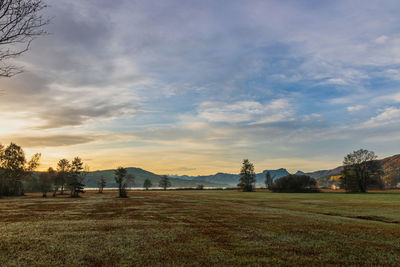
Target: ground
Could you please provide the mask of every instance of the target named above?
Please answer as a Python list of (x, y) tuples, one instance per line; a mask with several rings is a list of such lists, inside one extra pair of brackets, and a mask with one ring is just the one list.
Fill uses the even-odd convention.
[(234, 191), (222, 191), (195, 190), (191, 191), (153, 191), (129, 192), (129, 199), (118, 199), (116, 192), (107, 192), (103, 194), (87, 193), (77, 200), (66, 197), (41, 198), (39, 194), (30, 194), (26, 196), (0, 199), (0, 265), (5, 266), (205, 266), (328, 265), (375, 265), (396, 266), (400, 261), (400, 193), (380, 192), (365, 194), (352, 194), (328, 192), (309, 194), (293, 194), (271, 193), (264, 191), (245, 193)]

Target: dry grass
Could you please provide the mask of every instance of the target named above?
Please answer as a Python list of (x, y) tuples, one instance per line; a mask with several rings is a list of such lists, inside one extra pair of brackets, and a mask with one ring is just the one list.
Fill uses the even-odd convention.
[(375, 265), (396, 266), (400, 260), (400, 194), (390, 193), (355, 194), (333, 193), (309, 194), (277, 194), (265, 192), (245, 193), (230, 191), (205, 191), (132, 192), (129, 199), (118, 199), (115, 192), (108, 192), (102, 195), (89, 193), (78, 199), (63, 197), (42, 199), (39, 194), (16, 198), (0, 198), (0, 264), (7, 266), (211, 266), (320, 265)]

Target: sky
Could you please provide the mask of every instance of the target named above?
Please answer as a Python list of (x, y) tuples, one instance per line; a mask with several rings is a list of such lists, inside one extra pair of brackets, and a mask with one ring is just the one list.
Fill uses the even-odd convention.
[(29, 52), (14, 61), (25, 70), (14, 78), (0, 78), (0, 144), (15, 142), (23, 147), (28, 156), (38, 152), (42, 153), (41, 168), (54, 167), (59, 159), (79, 156), (94, 170), (123, 167), (138, 167), (160, 174), (176, 174), (199, 175), (219, 172), (238, 173), (245, 157), (254, 163), (257, 172), (267, 169), (287, 168), (290, 172), (329, 169), (340, 165), (345, 155), (360, 148), (372, 150), (381, 158), (400, 153), (400, 15), (400, 3), (396, 0), (280, 1), (236, 0), (163, 0), (127, 1), (89, 0), (85, 1), (62, 0), (50, 3), (44, 14), (52, 20), (46, 28), (49, 34), (34, 41)]

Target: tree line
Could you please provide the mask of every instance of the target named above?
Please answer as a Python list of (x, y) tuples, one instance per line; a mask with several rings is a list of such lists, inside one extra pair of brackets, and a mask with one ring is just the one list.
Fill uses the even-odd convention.
[[(128, 197), (127, 196), (127, 191), (128, 183), (134, 184), (135, 178), (132, 174), (128, 174), (127, 169), (122, 167), (118, 167), (114, 172), (115, 180), (118, 186), (119, 197), (124, 198)], [(162, 175), (159, 182), (159, 186), (163, 188), (164, 192), (167, 188), (171, 186), (171, 183), (168, 176), (166, 175)], [(151, 180), (147, 178), (144, 181), (143, 187), (147, 190), (152, 186), (152, 184)], [(98, 193), (102, 193), (105, 185), (104, 177), (103, 179), (102, 177), (99, 183), (99, 189)]]
[(24, 189), (23, 182), (27, 179), (32, 176), (33, 172), (39, 165), (39, 161), (41, 156), (39, 153), (34, 155), (29, 161), (27, 160), (24, 152), (21, 147), (13, 143), (6, 147), (0, 144), (0, 196), (17, 195), (24, 195)]
[[(306, 175), (290, 175), (276, 179), (274, 180), (269, 171), (267, 171), (265, 177), (265, 187), (270, 190), (274, 192), (318, 192), (317, 184), (316, 180)], [(256, 174), (254, 170), (254, 166), (248, 159), (244, 159), (242, 163), (242, 167), (240, 171), (240, 177), (238, 185), (239, 190), (246, 192), (251, 192), (255, 191), (256, 178)]]
[[(22, 148), (14, 143), (12, 143), (6, 147), (0, 145), (0, 196), (16, 196), (23, 195), (25, 191), (36, 192), (42, 192), (43, 197), (47, 197), (48, 192), (54, 196), (68, 194), (72, 197), (78, 197), (84, 192), (84, 181), (89, 171), (89, 167), (85, 165), (80, 157), (76, 157), (70, 161), (64, 158), (59, 160), (55, 169), (51, 168), (44, 172), (35, 172), (39, 164), (41, 153), (34, 154), (28, 161)], [(384, 173), (375, 153), (364, 149), (360, 149), (345, 156), (339, 186), (349, 192), (366, 192), (370, 188), (384, 189)], [(274, 192), (318, 192), (317, 181), (309, 176), (305, 175), (290, 175), (276, 179), (271, 176), (270, 172), (266, 172), (264, 187)], [(238, 187), (241, 191), (250, 192), (255, 191), (256, 185), (256, 174), (252, 163), (247, 159), (243, 159)], [(118, 187), (119, 197), (127, 197), (128, 184), (135, 185), (135, 177), (127, 172), (127, 168), (119, 167), (114, 171), (114, 178)], [(162, 175), (158, 185), (165, 190), (172, 185), (168, 176)], [(98, 193), (102, 193), (107, 184), (104, 177), (100, 177), (98, 181)], [(143, 186), (147, 191), (152, 186), (151, 179), (145, 179)], [(391, 166), (392, 170), (397, 170), (400, 175), (400, 166)], [(197, 189), (203, 189), (203, 185), (199, 185)]]
[(58, 162), (56, 170), (50, 167), (46, 172), (40, 172), (38, 176), (34, 172), (39, 165), (41, 154), (37, 153), (28, 161), (22, 148), (13, 143), (6, 147), (0, 145), (0, 196), (17, 196), (24, 195), (25, 191), (41, 191), (46, 198), (48, 192), (52, 192), (54, 197), (58, 194), (64, 194), (67, 189), (72, 197), (78, 197), (80, 193), (84, 192), (84, 186), (83, 181), (89, 170), (84, 164), (81, 158), (75, 157), (71, 162), (66, 159), (62, 159)]
[[(70, 161), (64, 158), (59, 160), (55, 169), (51, 167), (45, 172), (34, 172), (39, 167), (41, 154), (37, 153), (28, 161), (22, 148), (15, 143), (11, 143), (6, 147), (0, 144), (0, 196), (22, 196), (26, 191), (35, 192), (41, 192), (44, 198), (51, 192), (53, 197), (68, 194), (72, 197), (79, 197), (80, 194), (85, 192), (84, 189), (85, 186), (84, 181), (89, 171), (88, 165), (85, 165), (80, 157), (76, 157)], [(127, 192), (128, 184), (135, 184), (135, 177), (127, 172), (126, 168), (118, 167), (114, 172), (114, 179), (117, 184), (120, 197), (127, 197)], [(165, 190), (172, 185), (168, 176), (163, 175), (159, 182), (159, 186)], [(97, 193), (102, 193), (106, 185), (106, 181), (104, 177), (100, 177), (97, 184), (99, 189)], [(143, 186), (148, 190), (152, 185), (151, 179), (146, 179)]]
[[(345, 156), (343, 162), (343, 169), (341, 172), (339, 186), (347, 192), (358, 192), (365, 193), (369, 189), (384, 189), (386, 184), (386, 186), (393, 187), (397, 185), (398, 178), (400, 177), (400, 164), (395, 162), (391, 163), (387, 172), (385, 173), (380, 162), (377, 159), (377, 157), (373, 151), (369, 151), (365, 149), (359, 149)], [(265, 178), (266, 188), (274, 192), (318, 192), (317, 181), (309, 176), (305, 175), (289, 175), (275, 180), (268, 171)], [(238, 187), (243, 191), (250, 192), (255, 190), (256, 176), (253, 165), (248, 159), (244, 159), (242, 165)]]

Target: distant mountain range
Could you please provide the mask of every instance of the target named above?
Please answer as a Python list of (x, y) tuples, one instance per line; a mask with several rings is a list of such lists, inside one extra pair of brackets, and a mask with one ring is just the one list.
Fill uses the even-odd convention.
[[(189, 176), (185, 175), (181, 176), (177, 175), (172, 175), (172, 177), (179, 179), (197, 182), (201, 183), (202, 182), (209, 182), (214, 183), (223, 184), (227, 186), (235, 186), (238, 184), (240, 176), (239, 174), (218, 173), (213, 175), (199, 176)], [(266, 173), (269, 171), (272, 178), (275, 179), (283, 177), (290, 174), (285, 168), (281, 168), (276, 170), (265, 170), (261, 173), (257, 173), (256, 176), (257, 186), (265, 186), (265, 181)]]
[[(331, 176), (336, 176), (340, 175), (344, 167), (340, 166), (330, 170), (323, 170), (307, 173), (305, 174), (310, 176), (318, 181), (320, 185), (327, 186), (329, 186), (336, 182), (334, 181), (330, 181)], [(379, 161), (383, 171), (384, 175), (388, 175), (389, 174), (393, 171), (392, 168), (393, 164), (399, 166), (400, 166), (400, 154), (392, 156), (379, 160), (377, 161)], [(400, 182), (400, 177), (398, 177), (398, 182)]]
[[(219, 173), (212, 175), (195, 176), (181, 175), (169, 175), (172, 187), (194, 187), (201, 184), (207, 187), (228, 187), (237, 186), (240, 176), (239, 174)], [(107, 183), (107, 187), (116, 187), (116, 184), (114, 180), (114, 170), (102, 170), (100, 171), (93, 171), (88, 174), (85, 181), (87, 187), (97, 187), (97, 182), (102, 175), (105, 178)], [(297, 171), (295, 174), (301, 175), (302, 174), (308, 175), (317, 180), (318, 180), (321, 185), (329, 186), (333, 182), (329, 181), (332, 176), (340, 175), (343, 168), (344, 167), (340, 166), (333, 169), (305, 173), (301, 171)], [(149, 178), (154, 186), (157, 186), (161, 176), (139, 168), (127, 168), (128, 173), (133, 175), (135, 178), (135, 186), (142, 187), (145, 179)], [(274, 170), (265, 170), (262, 172), (256, 174), (256, 187), (264, 187), (266, 174), (269, 171), (273, 179), (277, 179), (290, 174), (286, 169), (282, 168)], [(400, 154), (379, 160), (383, 170), (386, 174), (390, 173), (392, 163), (400, 164)]]
[[(93, 171), (87, 174), (85, 181), (86, 187), (97, 187), (97, 183), (101, 177), (104, 177), (106, 181), (106, 187), (117, 187), (114, 178), (114, 170), (101, 170), (97, 171)], [(149, 178), (152, 183), (153, 187), (158, 187), (158, 185), (161, 175), (158, 175), (140, 168), (129, 167), (127, 169), (127, 173), (133, 175), (135, 179), (135, 183), (128, 186), (133, 186), (142, 187), (145, 180)], [(207, 187), (222, 187), (227, 185), (225, 184), (217, 183), (217, 182), (199, 181), (193, 181), (170, 177), (171, 185), (173, 187), (195, 187), (200, 184), (201, 184)]]

